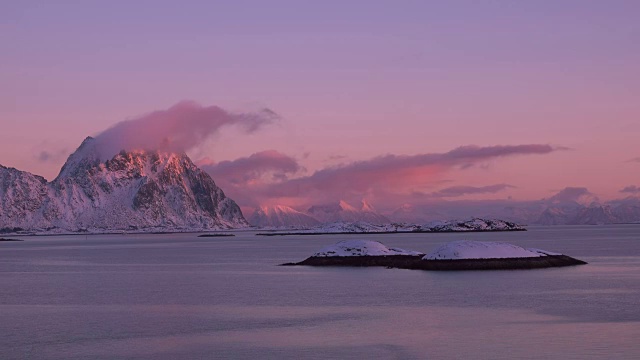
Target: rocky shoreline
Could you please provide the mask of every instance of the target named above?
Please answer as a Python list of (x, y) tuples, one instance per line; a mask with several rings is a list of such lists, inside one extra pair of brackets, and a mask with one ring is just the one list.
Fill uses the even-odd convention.
[(499, 270), (532, 269), (570, 266), (587, 264), (587, 262), (564, 255), (550, 255), (542, 257), (518, 258), (474, 259), (438, 260), (423, 260), (421, 255), (390, 255), (388, 256), (362, 256), (310, 257), (298, 263), (285, 263), (280, 266), (331, 266), (354, 267), (366, 267), (377, 266), (391, 268), (417, 270), (440, 271), (479, 270)]
[(521, 229), (499, 229), (477, 230), (455, 230), (451, 229), (441, 230), (422, 230), (400, 231), (374, 231), (352, 232), (280, 232), (276, 231), (265, 233), (257, 233), (256, 236), (270, 236), (315, 235), (356, 235), (387, 234), (393, 234), (426, 233), (458, 233), (462, 232), (466, 233), (487, 232), (502, 232), (523, 231), (527, 231), (527, 229), (523, 228)]
[(343, 240), (333, 245), (327, 246), (301, 262), (280, 264), (284, 266), (303, 266), (380, 267), (416, 270), (439, 271), (480, 270), (499, 270), (532, 269), (571, 266), (587, 264), (585, 262), (563, 254), (532, 248), (524, 248), (507, 243), (472, 241), (454, 241), (442, 245), (427, 255), (421, 252), (386, 246), (378, 241), (368, 240)]
[(232, 237), (236, 236), (235, 234), (223, 233), (213, 233), (209, 234), (203, 234), (197, 236), (199, 237)]

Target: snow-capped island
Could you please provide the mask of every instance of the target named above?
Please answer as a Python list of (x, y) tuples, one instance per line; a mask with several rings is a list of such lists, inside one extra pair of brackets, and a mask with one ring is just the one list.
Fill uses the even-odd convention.
[(445, 244), (426, 255), (416, 251), (394, 248), (390, 248), (379, 242), (368, 240), (346, 240), (324, 248), (299, 263), (288, 263), (284, 265), (337, 266), (382, 266), (390, 268), (425, 270), (480, 270), (527, 269), (557, 267), (586, 264), (586, 262), (562, 254), (531, 248), (524, 248), (506, 243), (471, 241), (456, 241)]
[(466, 220), (438, 221), (420, 225), (416, 224), (398, 223), (376, 224), (362, 221), (354, 222), (339, 222), (324, 224), (314, 227), (293, 232), (272, 231), (256, 234), (262, 236), (310, 235), (337, 234), (357, 234), (380, 233), (420, 233), (424, 232), (428, 233), (459, 232), (483, 232), (506, 231), (526, 231), (525, 227), (512, 222), (496, 219), (489, 219), (474, 218)]
[(507, 243), (493, 242), (469, 241), (463, 240), (459, 241), (450, 242), (439, 247), (429, 254), (425, 256), (424, 260), (449, 260), (472, 259), (492, 259), (515, 258), (523, 258), (538, 257), (550, 255), (563, 255), (561, 254), (535, 249), (527, 249)]
[(284, 265), (336, 266), (389, 266), (403, 264), (408, 265), (416, 261), (420, 261), (425, 254), (420, 252), (396, 248), (390, 248), (377, 241), (367, 240), (344, 240), (335, 244), (323, 248), (302, 262), (283, 264)]

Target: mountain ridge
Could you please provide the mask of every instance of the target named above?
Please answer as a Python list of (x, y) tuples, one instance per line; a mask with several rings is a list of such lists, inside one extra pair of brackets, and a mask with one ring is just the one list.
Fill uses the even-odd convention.
[(87, 137), (75, 152), (70, 155), (56, 178), (50, 182), (39, 176), (15, 169), (2, 166), (0, 170), (0, 194), (2, 198), (0, 218), (0, 228), (20, 228), (30, 231), (99, 231), (154, 229), (223, 229), (249, 226), (238, 205), (224, 194), (207, 173), (200, 169), (184, 154), (168, 153), (149, 150), (122, 151), (106, 161), (101, 160), (93, 138)]

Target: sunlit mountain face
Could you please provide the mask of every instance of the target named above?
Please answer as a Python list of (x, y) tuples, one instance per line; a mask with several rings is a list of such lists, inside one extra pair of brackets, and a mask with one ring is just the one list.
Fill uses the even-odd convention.
[(106, 161), (102, 161), (95, 150), (93, 138), (87, 138), (78, 149), (70, 156), (57, 177), (50, 182), (31, 174), (14, 169), (0, 168), (3, 210), (0, 216), (0, 228), (19, 228), (27, 230), (78, 231), (140, 230), (153, 228), (179, 230), (244, 227), (248, 225), (236, 203), (227, 197), (208, 174), (196, 167), (186, 154), (141, 150), (122, 151)]

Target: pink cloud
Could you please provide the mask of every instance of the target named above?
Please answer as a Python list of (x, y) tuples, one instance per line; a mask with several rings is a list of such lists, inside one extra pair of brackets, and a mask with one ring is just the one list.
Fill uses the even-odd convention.
[(598, 200), (597, 196), (584, 187), (566, 187), (558, 192), (547, 200), (548, 202), (553, 203), (569, 203), (571, 202), (588, 203)]
[[(469, 146), (460, 147), (445, 153), (437, 153), (413, 155), (386, 155), (342, 165), (324, 168), (308, 176), (287, 178), (300, 168), (295, 159), (279, 156), (259, 156), (255, 154), (250, 157), (218, 164), (214, 167), (205, 167), (212, 175), (214, 179), (227, 186), (226, 191), (240, 203), (255, 205), (269, 203), (279, 203), (291, 206), (309, 205), (314, 203), (339, 200), (356, 201), (366, 198), (383, 201), (404, 199), (414, 188), (440, 181), (437, 176), (453, 168), (509, 156), (536, 154), (545, 154), (564, 149), (546, 145), (532, 144), (530, 145), (496, 146), (487, 147)], [(499, 191), (509, 186), (504, 183), (483, 188), (466, 189), (467, 193)], [(268, 170), (285, 175), (268, 179), (259, 176)]]
[(627, 193), (636, 194), (640, 193), (640, 187), (633, 185), (629, 185), (631, 186), (627, 186), (620, 190), (621, 193)]
[(304, 170), (295, 158), (289, 156), (274, 150), (267, 150), (231, 161), (224, 161), (214, 164), (207, 159), (208, 163), (199, 162), (199, 166), (213, 177), (215, 182), (231, 197), (241, 205), (254, 207), (265, 203), (265, 188), (269, 184), (287, 181), (289, 177)]
[(184, 152), (198, 145), (218, 132), (221, 128), (236, 125), (248, 133), (254, 132), (263, 126), (278, 119), (278, 115), (269, 109), (263, 109), (256, 113), (232, 113), (216, 106), (204, 107), (194, 102), (185, 101), (177, 104), (166, 110), (159, 110), (140, 117), (120, 122), (95, 137), (96, 143), (104, 158), (109, 158), (121, 150), (150, 149), (174, 152)]
[(223, 161), (218, 163), (201, 165), (201, 168), (208, 172), (214, 179), (219, 179), (224, 182), (239, 185), (245, 185), (260, 178), (266, 174), (270, 174), (273, 180), (279, 181), (286, 180), (288, 175), (298, 173), (302, 168), (294, 158), (273, 150), (268, 150), (252, 154), (247, 157), (240, 158), (232, 161)]
[(64, 159), (68, 156), (68, 149), (64, 148), (59, 150), (41, 150), (35, 155), (34, 155), (37, 160), (42, 163), (51, 162), (56, 163)]
[(432, 193), (426, 194), (426, 196), (431, 197), (439, 198), (452, 197), (458, 197), (466, 195), (481, 194), (494, 194), (498, 192), (503, 191), (510, 188), (515, 188), (514, 186), (507, 184), (496, 184), (492, 185), (478, 187), (470, 186), (455, 186), (442, 189)]
[(358, 161), (345, 165), (322, 169), (307, 177), (293, 179), (285, 183), (276, 184), (270, 188), (274, 196), (303, 196), (315, 191), (323, 192), (326, 197), (328, 193), (337, 197), (346, 197), (352, 195), (362, 196), (370, 192), (391, 187), (400, 188), (415, 185), (431, 180), (436, 175), (456, 166), (509, 156), (531, 154), (547, 154), (560, 149), (547, 145), (534, 145), (496, 146), (488, 147), (468, 146), (460, 147), (445, 153), (422, 154), (409, 156), (405, 155), (386, 155), (363, 161)]

